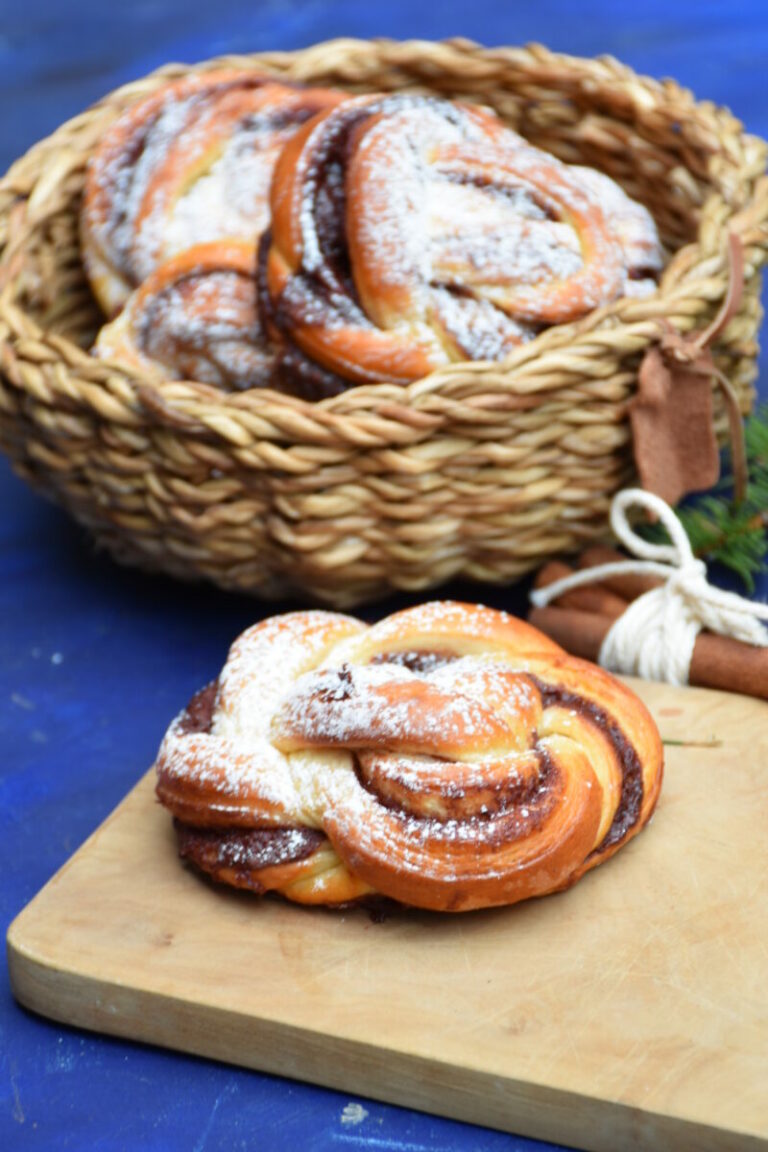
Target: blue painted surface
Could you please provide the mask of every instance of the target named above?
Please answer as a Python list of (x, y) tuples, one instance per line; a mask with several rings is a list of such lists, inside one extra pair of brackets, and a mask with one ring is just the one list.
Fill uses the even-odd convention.
[[(85, 536), (58, 511), (31, 495), (0, 460), (0, 924), (3, 928), (124, 795), (150, 763), (170, 715), (219, 669), (231, 638), (262, 611), (257, 602), (125, 571), (95, 553)], [(111, 88), (169, 59), (196, 60), (215, 53), (301, 46), (336, 35), (441, 36), (463, 34), (487, 43), (518, 43), (533, 39), (576, 54), (611, 52), (643, 73), (674, 76), (699, 94), (730, 106), (752, 131), (768, 137), (768, 7), (765, 3), (647, 0), (642, 5), (606, 0), (539, 0), (535, 3), (445, 0), (434, 7), (403, 0), (361, 5), (358, 0), (253, 0), (249, 3), (194, 0), (111, 5), (103, 0), (0, 0), (0, 169), (41, 136)], [(347, 1149), (425, 1152), (465, 1149), (475, 1152), (532, 1152), (544, 1145), (363, 1100), (368, 1115), (357, 1126), (341, 1122), (349, 1096), (59, 1027), (25, 1013), (12, 1002), (5, 967), (0, 964), (0, 1149), (150, 1150)], [(522, 610), (520, 589), (473, 594), (498, 605)], [(449, 592), (472, 597), (474, 590), (455, 586)]]

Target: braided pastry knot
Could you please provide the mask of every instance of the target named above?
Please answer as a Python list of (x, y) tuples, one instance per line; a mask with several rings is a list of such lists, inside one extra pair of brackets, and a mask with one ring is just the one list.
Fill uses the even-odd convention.
[(271, 191), (272, 237), (266, 248), (266, 302), (274, 333), (281, 333), (294, 360), (298, 351), (309, 363), (348, 382), (412, 381), (449, 362), (466, 359), (499, 360), (546, 325), (571, 321), (630, 290), (630, 282), (654, 274), (662, 264), (658, 238), (650, 215), (606, 176), (566, 165), (528, 144), (487, 110), (414, 95), (356, 97), (317, 115), (291, 138), (276, 164)]
[(83, 261), (95, 294), (104, 311), (112, 317), (124, 306), (131, 292), (165, 260), (194, 245), (233, 238), (255, 242), (269, 221), (268, 194), (273, 169), (281, 147), (304, 121), (341, 100), (343, 94), (323, 89), (302, 89), (268, 81), (264, 76), (242, 70), (215, 70), (167, 83), (128, 109), (105, 133), (88, 166), (81, 219)]
[(272, 890), (301, 903), (343, 904), (379, 895), (420, 908), (455, 911), (512, 903), (567, 887), (633, 837), (651, 817), (662, 778), (662, 748), (656, 728), (642, 703), (623, 685), (597, 667), (570, 657), (535, 629), (499, 611), (451, 602), (436, 602), (393, 615), (370, 628), (350, 617), (315, 610), (271, 618), (236, 639), (218, 683), (200, 694), (170, 727), (157, 758), (158, 796), (176, 817), (182, 855), (219, 880), (259, 892)]

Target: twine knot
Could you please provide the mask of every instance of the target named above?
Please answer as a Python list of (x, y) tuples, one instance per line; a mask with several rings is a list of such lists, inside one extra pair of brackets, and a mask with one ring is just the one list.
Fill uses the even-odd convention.
[[(706, 564), (695, 556), (682, 523), (663, 499), (642, 489), (627, 489), (616, 494), (611, 507), (611, 525), (615, 535), (636, 559), (596, 566), (573, 574), (531, 593), (531, 602), (541, 608), (571, 589), (618, 575), (639, 574), (660, 577), (665, 583), (637, 598), (613, 624), (601, 646), (597, 662), (612, 671), (678, 685), (688, 684), (695, 639), (703, 629), (759, 647), (768, 647), (768, 633), (759, 621), (768, 619), (768, 606), (715, 587), (708, 582)], [(629, 522), (628, 510), (641, 507), (658, 517), (670, 539), (670, 544), (653, 544), (637, 534)]]

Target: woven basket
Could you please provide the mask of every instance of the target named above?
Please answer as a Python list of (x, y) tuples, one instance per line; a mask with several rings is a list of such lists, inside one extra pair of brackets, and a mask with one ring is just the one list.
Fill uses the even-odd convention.
[[(171, 65), (112, 94), (32, 149), (0, 182), (0, 443), (17, 472), (68, 509), (117, 559), (272, 597), (294, 590), (339, 606), (351, 605), (396, 588), (421, 591), (459, 574), (485, 581), (509, 581), (549, 557), (604, 534), (611, 496), (634, 476), (626, 412), (644, 350), (659, 337), (661, 316), (683, 333), (712, 319), (728, 287), (727, 233), (736, 232), (744, 248), (746, 283), (741, 309), (714, 346), (718, 367), (729, 377), (745, 412), (751, 404), (760, 317), (760, 269), (768, 254), (766, 148), (723, 109), (700, 102), (673, 83), (643, 79), (612, 59), (585, 60), (551, 53), (541, 47), (485, 49), (463, 40), (446, 43), (337, 40), (302, 51), (220, 59), (190, 68)], [(516, 130), (563, 160), (599, 167), (650, 208), (672, 257), (657, 293), (646, 300), (621, 300), (574, 324), (551, 328), (502, 364), (455, 363), (414, 384), (362, 386), (315, 405), (265, 390), (226, 395), (204, 384), (153, 381), (87, 354), (100, 321), (80, 264), (77, 223), (86, 159), (117, 114), (171, 77), (224, 64), (360, 91), (416, 89), (489, 104)], [(715, 405), (719, 427), (725, 418), (718, 394)]]

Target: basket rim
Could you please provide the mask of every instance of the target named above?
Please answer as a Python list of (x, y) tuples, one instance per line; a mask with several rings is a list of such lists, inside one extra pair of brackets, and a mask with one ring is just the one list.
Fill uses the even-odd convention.
[[(110, 92), (30, 148), (0, 179), (0, 354), (21, 339), (47, 344), (59, 359), (112, 393), (130, 423), (129, 411), (136, 408), (189, 434), (215, 434), (244, 445), (258, 438), (324, 442), (339, 435), (363, 446), (376, 441), (411, 443), (426, 436), (440, 420), (434, 411), (443, 405), (475, 403), (479, 419), (504, 407), (522, 407), (543, 393), (562, 390), (563, 367), (577, 380), (589, 365), (593, 370), (599, 354), (623, 343), (641, 352), (661, 336), (662, 320), (684, 332), (706, 322), (716, 310), (728, 287), (727, 234), (736, 231), (744, 250), (746, 279), (756, 274), (768, 258), (768, 144), (747, 132), (728, 110), (695, 98), (675, 81), (642, 76), (611, 56), (583, 57), (554, 52), (541, 45), (484, 47), (462, 37), (438, 41), (336, 38), (296, 50), (212, 57), (192, 65), (169, 63)], [(697, 239), (676, 251), (667, 265), (656, 293), (641, 299), (621, 298), (569, 324), (550, 327), (502, 362), (458, 361), (406, 386), (381, 383), (354, 386), (334, 397), (314, 402), (265, 388), (230, 392), (194, 381), (174, 381), (109, 360), (97, 360), (67, 337), (47, 331), (13, 299), (13, 289), (24, 261), (24, 237), (44, 220), (46, 197), (84, 161), (73, 143), (84, 126), (108, 113), (114, 118), (129, 105), (177, 75), (233, 66), (278, 75), (298, 70), (298, 82), (323, 55), (341, 74), (332, 83), (373, 90), (355, 77), (362, 58), (388, 64), (416, 86), (419, 70), (414, 61), (424, 59), (422, 82), (439, 66), (454, 65), (457, 83), (487, 84), (494, 71), (515, 66), (532, 77), (556, 74), (563, 85), (570, 81), (594, 94), (610, 87), (621, 94), (627, 117), (636, 121), (664, 109), (684, 108), (686, 128), (693, 123), (729, 144), (711, 155), (744, 182), (748, 195), (733, 205), (715, 190), (702, 206)]]

